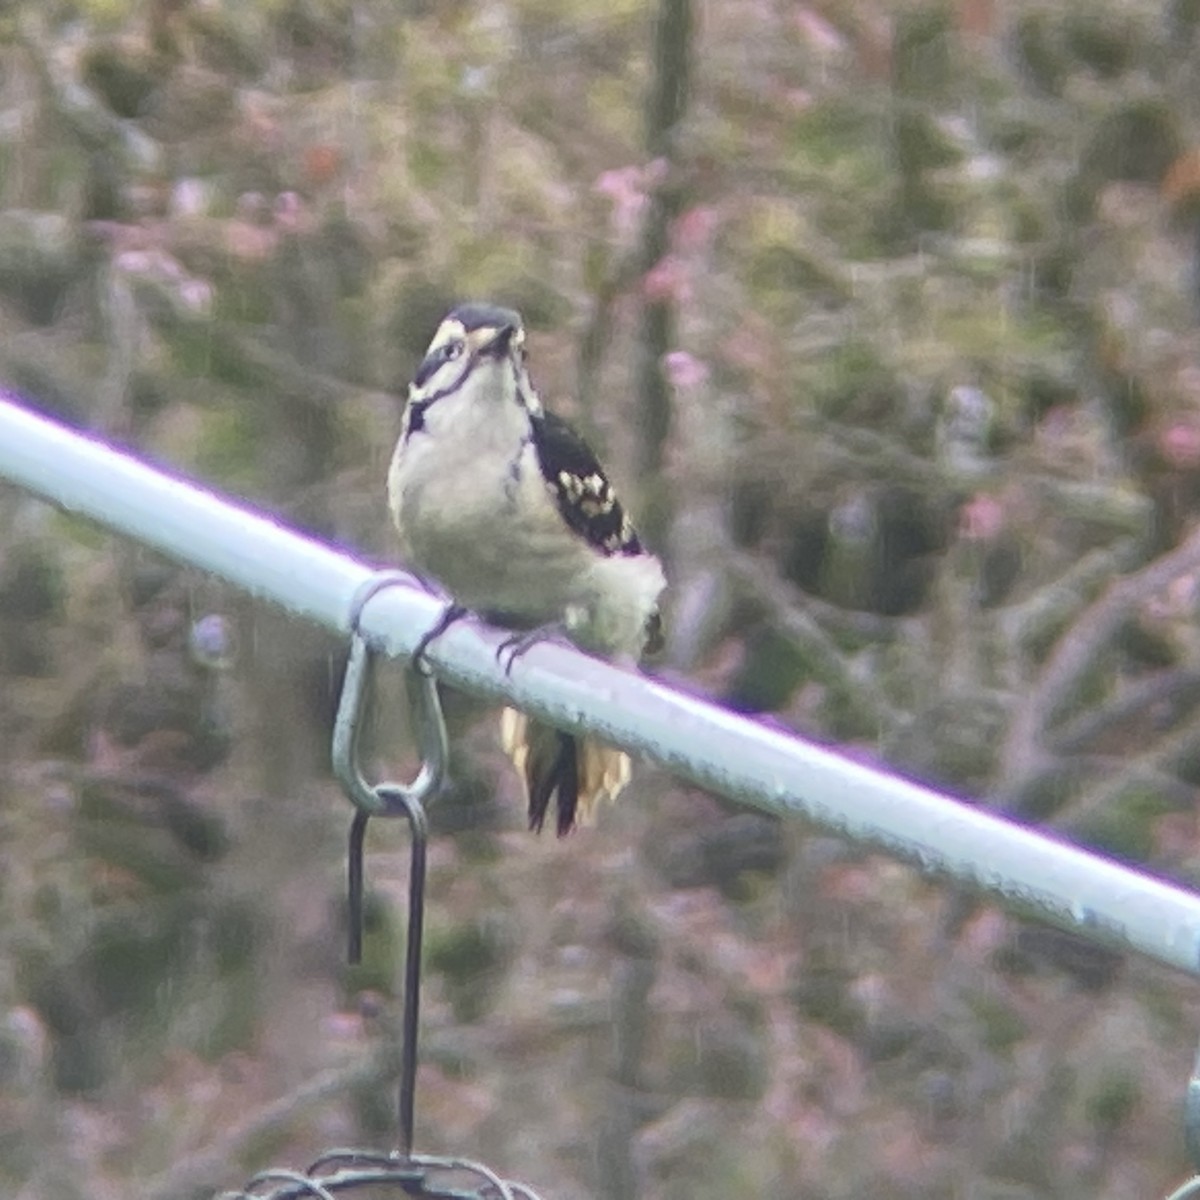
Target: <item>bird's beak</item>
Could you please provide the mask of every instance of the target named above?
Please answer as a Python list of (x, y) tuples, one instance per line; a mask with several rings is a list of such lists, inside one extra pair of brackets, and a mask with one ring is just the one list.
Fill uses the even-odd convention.
[(480, 348), (479, 354), (500, 359), (508, 355), (512, 338), (516, 331), (516, 325), (506, 324), (498, 329), (494, 336)]

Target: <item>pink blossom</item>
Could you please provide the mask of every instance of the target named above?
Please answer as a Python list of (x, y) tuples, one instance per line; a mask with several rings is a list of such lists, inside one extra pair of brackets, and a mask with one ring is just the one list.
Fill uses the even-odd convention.
[(629, 235), (635, 230), (639, 219), (648, 199), (644, 188), (641, 169), (635, 165), (603, 172), (595, 184), (595, 190), (609, 198), (612, 203), (612, 223), (614, 232), (619, 236)]
[(1193, 469), (1200, 465), (1200, 425), (1193, 421), (1180, 420), (1174, 422), (1159, 433), (1158, 442), (1160, 452), (1165, 462), (1176, 469)]
[(685, 253), (704, 250), (708, 246), (719, 223), (719, 214), (713, 206), (697, 205), (683, 212), (674, 222), (671, 233), (671, 242), (676, 252)]
[(1200, 402), (1200, 366), (1190, 364), (1182, 367), (1176, 372), (1174, 381), (1175, 387), (1179, 394), (1193, 404)]
[(339, 1042), (345, 1041), (356, 1042), (364, 1035), (364, 1022), (361, 1014), (341, 1011), (326, 1014), (324, 1021), (324, 1033), (329, 1037)]
[(670, 168), (670, 162), (665, 158), (659, 157), (651, 161), (642, 168), (642, 178), (643, 186), (648, 192), (656, 189), (666, 182)]
[(813, 93), (809, 88), (794, 86), (786, 86), (781, 83), (776, 83), (771, 89), (770, 95), (773, 100), (783, 107), (797, 113), (805, 112), (811, 108), (816, 101)]
[(690, 282), (685, 264), (675, 255), (667, 254), (647, 272), (642, 281), (642, 294), (649, 301), (674, 301), (681, 304), (691, 298)]
[(207, 215), (212, 200), (212, 189), (206, 182), (193, 177), (188, 177), (176, 181), (171, 194), (170, 202), (172, 214), (177, 217), (194, 217)]
[(279, 236), (276, 231), (247, 221), (235, 219), (227, 222), (225, 229), (225, 241), (227, 250), (233, 257), (248, 261), (263, 261), (275, 251)]
[(1003, 529), (1006, 523), (1006, 513), (1004, 505), (997, 497), (980, 492), (969, 500), (959, 509), (958, 532), (960, 537), (969, 541), (988, 541), (994, 539)]
[(801, 8), (795, 14), (793, 18), (796, 27), (813, 49), (822, 54), (829, 55), (840, 53), (846, 49), (847, 41), (843, 34), (823, 17), (809, 8)]
[(662, 361), (663, 369), (670, 384), (675, 388), (688, 389), (698, 387), (708, 380), (710, 372), (707, 363), (682, 350), (675, 350), (664, 355)]
[(155, 252), (140, 249), (123, 251), (114, 258), (114, 269), (125, 273), (139, 275), (148, 275), (153, 271), (156, 260)]
[(215, 292), (211, 283), (206, 280), (195, 278), (190, 278), (183, 281), (179, 286), (177, 294), (182, 307), (192, 313), (206, 315), (211, 312), (215, 297)]
[(724, 340), (721, 346), (721, 352), (724, 359), (732, 365), (747, 371), (754, 371), (761, 368), (763, 355), (762, 350), (763, 344), (761, 332), (747, 324), (743, 324)]
[(596, 191), (614, 200), (623, 199), (635, 192), (640, 193), (640, 171), (635, 165), (604, 171), (597, 179), (593, 186)]
[(636, 230), (637, 223), (649, 199), (649, 194), (665, 182), (669, 169), (669, 163), (660, 157), (643, 166), (631, 165), (603, 172), (593, 185), (596, 191), (608, 197), (613, 205), (612, 220), (614, 232), (619, 236), (627, 236)]
[(273, 208), (273, 215), (276, 226), (289, 233), (309, 233), (315, 223), (311, 212), (300, 195), (294, 191), (284, 191), (276, 197)]
[(1176, 578), (1161, 591), (1144, 602), (1141, 607), (1143, 614), (1149, 619), (1159, 621), (1178, 621), (1194, 619), (1197, 609), (1197, 595), (1200, 590), (1200, 583), (1195, 572), (1190, 572)]
[(1153, 835), (1158, 855), (1181, 859), (1193, 855), (1197, 845), (1197, 832), (1196, 813), (1192, 811), (1167, 814), (1156, 821), (1153, 827)]
[(186, 274), (181, 264), (173, 256), (158, 248), (153, 247), (145, 249), (124, 250), (114, 258), (114, 268), (124, 273), (152, 278), (164, 282), (175, 282), (186, 278)]

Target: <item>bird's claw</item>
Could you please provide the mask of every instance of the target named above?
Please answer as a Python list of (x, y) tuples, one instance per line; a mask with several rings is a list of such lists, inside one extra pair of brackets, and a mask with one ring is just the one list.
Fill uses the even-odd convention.
[(435, 580), (420, 573), (411, 568), (407, 568), (404, 574), (415, 584), (428, 594), (443, 599), (447, 598), (447, 592)]
[(381, 592), (392, 586), (411, 587), (415, 584), (428, 591), (428, 583), (412, 572), (396, 569), (387, 569), (378, 571), (367, 579), (357, 590), (351, 599), (348, 620), (349, 628), (359, 632), (362, 613), (368, 601)]
[(551, 624), (530, 630), (512, 634), (501, 642), (496, 651), (496, 659), (503, 669), (506, 676), (510, 676), (514, 662), (537, 644), (552, 639), (561, 634), (563, 628), (558, 624)]
[(453, 624), (468, 614), (468, 608), (450, 601), (445, 607), (435, 623), (419, 640), (411, 655), (411, 665), (417, 670), (426, 674), (432, 674), (431, 669), (425, 657), (429, 645), (443, 634)]

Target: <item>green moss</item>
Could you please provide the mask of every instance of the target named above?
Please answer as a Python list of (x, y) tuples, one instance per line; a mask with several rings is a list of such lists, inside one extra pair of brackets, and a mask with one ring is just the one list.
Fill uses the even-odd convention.
[(760, 296), (781, 292), (802, 296), (806, 304), (839, 305), (846, 303), (850, 297), (845, 283), (830, 265), (819, 260), (801, 244), (788, 244), (773, 242), (754, 251), (749, 260), (746, 281), (753, 291)]
[(934, 99), (941, 95), (954, 77), (962, 56), (954, 34), (952, 9), (949, 3), (928, 3), (902, 8), (895, 14), (895, 26), (892, 51), (893, 85), (899, 95)]
[(140, 6), (137, 0), (75, 0), (73, 7), (82, 15), (99, 27), (127, 25), (130, 19)]
[(1129, 862), (1142, 863), (1152, 858), (1155, 847), (1155, 827), (1158, 820), (1172, 810), (1172, 806), (1160, 792), (1148, 786), (1135, 785), (1123, 791), (1101, 811), (1092, 813), (1075, 827), (1074, 834), (1083, 844)]
[(202, 865), (182, 848), (169, 830), (157, 825), (138, 823), (135, 811), (121, 803), (111, 804), (103, 785), (85, 787), (80, 796), (80, 820), (76, 833), (80, 850), (106, 867), (126, 872), (148, 891), (160, 896), (173, 895), (196, 887), (201, 877)]
[(222, 975), (242, 973), (252, 970), (262, 946), (261, 925), (261, 907), (258, 902), (245, 898), (231, 898), (216, 907), (207, 921), (211, 930), (208, 941), (213, 952), (216, 968)]
[(427, 941), (425, 958), (428, 970), (442, 976), (457, 1020), (468, 1023), (480, 1020), (492, 1008), (497, 988), (512, 960), (515, 949), (514, 941), (504, 922), (484, 916), (454, 926), (432, 931)]
[(732, 680), (725, 699), (729, 706), (738, 711), (749, 712), (773, 711), (784, 707), (797, 686), (810, 674), (811, 668), (807, 656), (794, 640), (771, 628), (764, 627), (749, 639), (745, 659), (736, 677)]
[(792, 156), (798, 156), (807, 166), (840, 173), (848, 163), (857, 163), (857, 169), (867, 172), (867, 177), (877, 180), (885, 177), (876, 157), (873, 165), (867, 152), (872, 145), (877, 149), (883, 127), (875, 113), (853, 97), (835, 95), (823, 99), (801, 113), (794, 124), (788, 144)]
[(382, 1143), (394, 1139), (397, 1122), (395, 1086), (383, 1080), (360, 1084), (352, 1093), (352, 1102), (362, 1140), (370, 1144)]
[(1078, 170), (1068, 189), (1067, 196), (1073, 214), (1081, 219), (1089, 218), (1097, 195), (1108, 182), (1119, 180), (1158, 184), (1186, 145), (1177, 106), (1161, 97), (1140, 97), (1119, 104), (1098, 123), (1081, 156)]
[(169, 1014), (172, 1019), (164, 1029), (172, 1039), (182, 1042), (194, 1053), (210, 1063), (216, 1063), (230, 1053), (251, 1047), (262, 1028), (264, 1005), (263, 973), (259, 964), (250, 963), (237, 971), (223, 973), (218, 982), (194, 972), (188, 978), (186, 987), (174, 987), (173, 994), (183, 1011)]
[(1111, 7), (1068, 6), (1062, 12), (1062, 39), (1064, 50), (1074, 60), (1104, 79), (1110, 80), (1130, 69), (1142, 56), (1146, 50), (1144, 31), (1131, 13), (1118, 11)]
[(410, 264), (398, 261), (384, 267), (369, 293), (368, 306), (374, 321), (373, 343), (376, 347), (376, 367), (374, 373), (382, 384), (402, 394), (440, 320), (461, 296), (449, 286), (413, 269)]
[(262, 481), (262, 464), (261, 445), (264, 434), (263, 415), (257, 404), (248, 399), (247, 403), (227, 406), (207, 413), (194, 447), (194, 456), (190, 465), (197, 474), (237, 493), (254, 493), (260, 488)]
[(1049, 94), (1058, 95), (1071, 68), (1054, 18), (1048, 10), (1034, 8), (1017, 16), (1013, 40), (1016, 60), (1030, 82), (1038, 89)]
[(798, 971), (796, 981), (791, 991), (791, 998), (797, 1010), (805, 1019), (826, 1026), (843, 1037), (854, 1038), (861, 1033), (865, 1020), (861, 1006), (850, 991), (852, 977), (849, 968), (828, 953), (817, 953)]
[(928, 170), (950, 166), (959, 163), (963, 156), (962, 148), (948, 136), (929, 111), (910, 108), (897, 114), (892, 133), (897, 164), (903, 174), (914, 174)]
[[(895, 183), (895, 162), (889, 143), (889, 125), (879, 117), (878, 106), (864, 101), (862, 96), (827, 97), (800, 114), (783, 144), (778, 168), (797, 196), (804, 197), (803, 207), (823, 236), (836, 242), (838, 256), (844, 260), (874, 258), (884, 249), (878, 235), (880, 210), (887, 210)], [(846, 195), (856, 196), (854, 204), (846, 204)], [(803, 248), (807, 242), (803, 238), (793, 244)]]
[(896, 391), (898, 383), (893, 367), (885, 360), (879, 344), (876, 340), (852, 336), (834, 350), (827, 354), (815, 366), (814, 393), (806, 398), (824, 418), (845, 419), (857, 408), (872, 403), (874, 398), (888, 395)]
[(1142, 1089), (1137, 1077), (1131, 1070), (1114, 1066), (1105, 1071), (1084, 1100), (1086, 1118), (1103, 1134), (1110, 1134), (1119, 1128), (1133, 1113), (1141, 1099)]
[(670, 1090), (675, 1093), (707, 1096), (724, 1100), (760, 1100), (769, 1082), (769, 1073), (764, 1042), (759, 1031), (723, 1018), (703, 1021), (676, 1031), (669, 1053)]
[(85, 957), (85, 973), (100, 1009), (107, 1014), (148, 1015), (156, 1006), (168, 980), (178, 976), (193, 948), (193, 919), (195, 914), (190, 904), (122, 906), (104, 913), (93, 929)]
[(1028, 1030), (1025, 1023), (1016, 1011), (1000, 997), (980, 991), (967, 997), (967, 1002), (976, 1020), (980, 1035), (988, 1048), (998, 1052), (1008, 1052), (1027, 1036)]
[[(344, 988), (349, 997), (364, 992), (377, 992), (383, 995), (392, 995), (398, 985), (400, 967), (405, 951), (402, 918), (378, 892), (368, 891), (363, 901), (362, 955), (359, 963), (346, 965), (344, 972)], [(339, 927), (345, 927), (345, 910)]]
[(65, 585), (61, 564), (50, 543), (30, 541), (10, 542), (0, 563), (0, 616), (22, 620), (61, 616), (64, 607)]
[(413, 181), (418, 187), (433, 190), (444, 184), (452, 160), (441, 146), (427, 139), (413, 138), (408, 147), (407, 164)]
[(120, 117), (131, 118), (139, 115), (161, 80), (164, 64), (139, 45), (123, 41), (101, 41), (91, 47), (83, 65), (83, 80), (100, 95), (111, 110)]
[(697, 1084), (703, 1094), (726, 1100), (759, 1100), (765, 1093), (769, 1078), (765, 1047), (759, 1037), (744, 1029), (732, 1027), (725, 1029), (700, 1030), (697, 1036), (698, 1053), (696, 1067)]

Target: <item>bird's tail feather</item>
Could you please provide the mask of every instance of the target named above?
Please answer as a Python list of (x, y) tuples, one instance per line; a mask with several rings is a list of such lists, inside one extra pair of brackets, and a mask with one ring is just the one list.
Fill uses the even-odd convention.
[(623, 752), (590, 739), (581, 739), (530, 719), (525, 714), (513, 709), (504, 709), (501, 720), (501, 742), (523, 782), (527, 797), (530, 828), (538, 833), (542, 828), (552, 799), (556, 801), (557, 834), (562, 837), (579, 823), (588, 823), (601, 800), (614, 801), (628, 782), (631, 774), (631, 761)]

